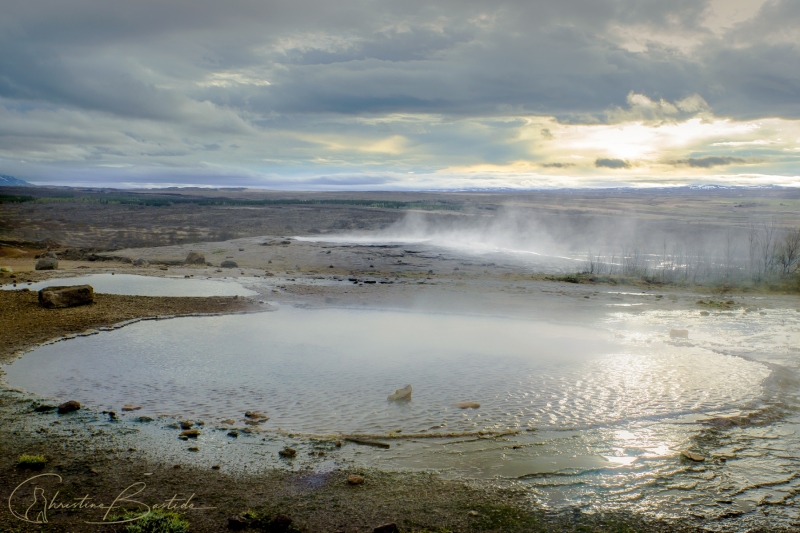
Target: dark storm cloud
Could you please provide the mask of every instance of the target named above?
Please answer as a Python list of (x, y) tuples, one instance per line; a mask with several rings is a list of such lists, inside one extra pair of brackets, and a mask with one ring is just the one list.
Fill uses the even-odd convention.
[[(635, 121), (650, 125), (713, 117), (738, 119), (800, 118), (800, 1), (769, 0), (742, 21), (713, 28), (705, 21), (722, 0), (449, 0), (364, 0), (279, 2), (275, 0), (142, 0), (123, 2), (96, 0), (5, 0), (0, 3), (0, 164), (101, 164), (110, 169), (146, 167), (154, 182), (182, 179), (196, 170), (219, 176), (293, 175), (301, 168), (321, 181), (307, 184), (337, 186), (335, 174), (381, 176), (380, 172), (433, 171), (484, 164), (569, 160), (570, 153), (548, 154), (536, 151), (559, 146), (556, 133), (563, 124), (614, 124)], [(554, 162), (539, 165), (553, 171), (629, 167), (622, 152), (600, 150), (585, 155), (588, 165)], [(736, 162), (702, 165), (706, 158), (688, 159), (690, 153), (717, 153), (690, 149), (659, 158), (702, 169)], [(526, 117), (547, 117), (535, 130), (535, 140), (521, 135)], [(363, 186), (382, 184), (366, 176)]]
[(595, 166), (599, 168), (608, 168), (615, 169), (630, 168), (631, 164), (626, 161), (621, 159), (600, 158), (595, 161)]
[[(669, 2), (618, 0), (467, 2), (291, 2), (137, 2), (113, 3), (90, 0), (4, 3), (0, 67), (0, 96), (50, 102), (132, 116), (173, 118), (185, 112), (187, 94), (260, 113), (344, 113), (395, 112), (498, 113), (498, 106), (515, 106), (524, 112), (570, 116), (576, 113), (598, 114), (613, 105), (624, 105), (629, 90), (674, 100), (697, 92), (730, 115), (771, 115), (800, 116), (798, 69), (800, 55), (796, 41), (766, 45), (742, 35), (734, 48), (711, 36), (697, 24), (708, 4), (695, 0)], [(615, 29), (626, 26), (640, 32), (663, 32), (707, 38), (713, 45), (684, 54), (653, 40), (645, 51), (631, 52), (622, 47)], [(194, 91), (193, 84), (211, 71), (252, 67), (262, 69), (272, 85), (238, 87), (230, 91)], [(797, 18), (796, 1), (769, 2), (747, 30), (762, 35), (773, 25), (789, 30)]]

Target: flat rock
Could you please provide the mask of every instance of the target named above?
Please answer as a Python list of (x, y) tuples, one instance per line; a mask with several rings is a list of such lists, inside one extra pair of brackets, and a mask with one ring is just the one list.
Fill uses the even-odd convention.
[(245, 416), (246, 417), (250, 419), (256, 420), (259, 419), (264, 419), (268, 420), (269, 418), (268, 416), (258, 412), (252, 411), (246, 411)]
[(220, 264), (221, 269), (222, 268), (237, 268), (238, 264), (234, 261), (228, 260), (224, 261)]
[(78, 401), (73, 400), (65, 402), (59, 405), (57, 410), (59, 414), (65, 414), (71, 412), (76, 411), (81, 409), (81, 405)]
[(475, 402), (457, 402), (451, 405), (453, 406), (462, 409), (475, 409), (479, 408), (482, 404)]
[(686, 450), (685, 450), (681, 452), (681, 456), (686, 458), (692, 461), (699, 462), (705, 461), (705, 457), (699, 454)]
[(194, 438), (198, 437), (200, 433), (199, 430), (195, 429), (188, 429), (190, 430), (185, 430), (181, 432), (180, 437)]
[(94, 302), (94, 295), (93, 288), (89, 285), (79, 285), (77, 286), (56, 286), (43, 288), (38, 293), (38, 301), (41, 306), (47, 308), (64, 308), (90, 304)]
[(58, 261), (56, 258), (48, 257), (44, 257), (37, 261), (35, 265), (35, 270), (54, 270), (58, 269)]
[(136, 411), (142, 409), (142, 407), (134, 404), (126, 404), (120, 409), (124, 412)]

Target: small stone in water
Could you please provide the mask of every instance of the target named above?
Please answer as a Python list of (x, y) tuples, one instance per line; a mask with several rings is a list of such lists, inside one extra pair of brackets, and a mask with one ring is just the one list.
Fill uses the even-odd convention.
[(253, 411), (248, 411), (245, 413), (245, 417), (252, 419), (269, 419), (269, 417), (261, 413), (260, 413)]
[(281, 457), (287, 458), (291, 458), (295, 457), (297, 453), (295, 449), (287, 447), (286, 447), (278, 452)]
[(180, 436), (182, 437), (195, 438), (199, 435), (199, 430), (195, 429), (189, 429), (191, 430), (186, 430), (181, 432)]
[(688, 330), (684, 329), (671, 329), (668, 335), (672, 338), (684, 338), (688, 339), (689, 335), (689, 334)]
[(134, 404), (125, 404), (121, 409), (123, 412), (134, 411), (142, 409), (142, 407)]
[(188, 430), (189, 429), (193, 426), (193, 422), (189, 421), (181, 421), (180, 424), (180, 428), (184, 430)]
[(474, 402), (458, 402), (453, 404), (451, 405), (462, 409), (476, 409), (480, 407), (480, 403)]
[(410, 400), (412, 392), (412, 386), (409, 384), (403, 388), (397, 389), (395, 393), (388, 396), (388, 400), (391, 401), (406, 400)]

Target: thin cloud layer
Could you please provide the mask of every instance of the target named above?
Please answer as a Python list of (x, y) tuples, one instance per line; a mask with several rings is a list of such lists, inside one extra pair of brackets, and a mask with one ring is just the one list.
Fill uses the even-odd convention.
[(108, 3), (97, 0), (5, 1), (0, 10), (0, 171), (39, 183), (239, 185), (292, 188), (443, 188), (481, 186), (499, 180), (508, 187), (714, 181), (729, 171), (732, 183), (763, 175), (782, 185), (797, 182), (800, 142), (800, 6), (795, 0), (753, 0), (748, 9), (732, 10), (724, 0), (635, 0), (390, 2), (386, 0), (333, 2), (189, 1)]

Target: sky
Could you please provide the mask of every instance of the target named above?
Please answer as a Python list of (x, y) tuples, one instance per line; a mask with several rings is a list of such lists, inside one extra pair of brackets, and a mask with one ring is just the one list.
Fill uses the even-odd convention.
[(0, 172), (39, 184), (124, 187), (221, 186), (308, 190), (405, 190), (570, 187), (666, 186), (691, 184), (800, 186), (800, 2), (796, 0), (425, 0), (292, 0), (232, 0), (4, 0), (0, 5)]

